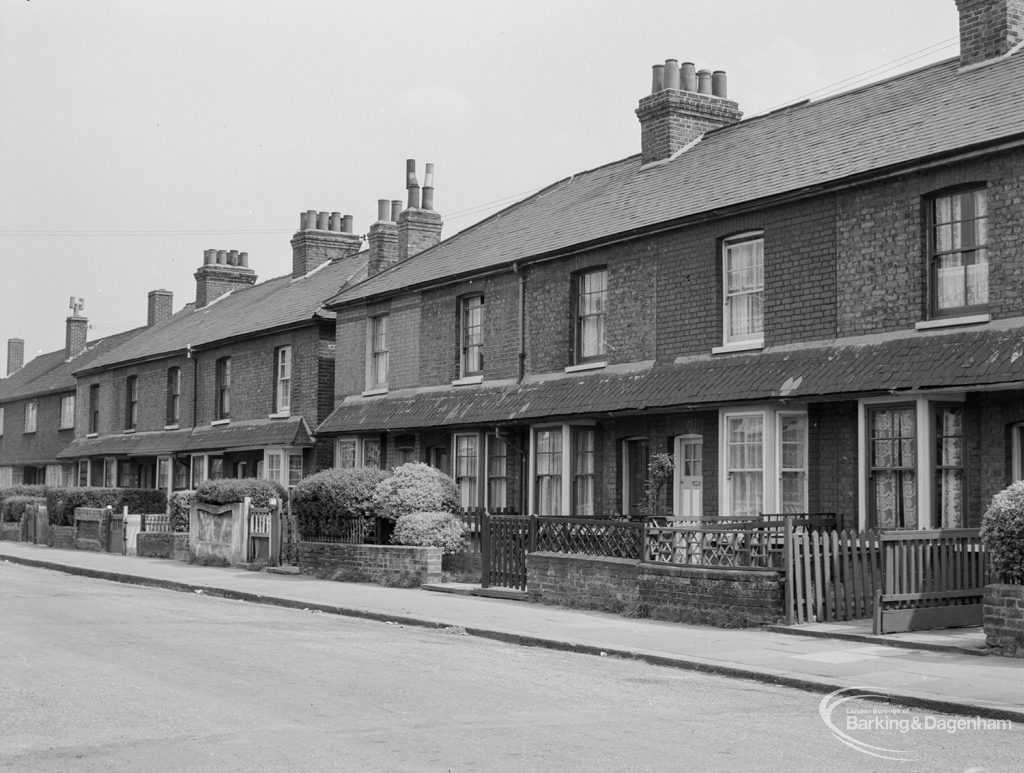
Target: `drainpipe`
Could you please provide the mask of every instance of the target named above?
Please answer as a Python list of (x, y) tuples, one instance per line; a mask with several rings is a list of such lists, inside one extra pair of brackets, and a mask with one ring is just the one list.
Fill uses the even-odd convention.
[(521, 384), (525, 375), (525, 285), (526, 279), (525, 272), (519, 268), (518, 263), (512, 263), (513, 272), (518, 275), (519, 281), (519, 340), (518, 363), (518, 380)]

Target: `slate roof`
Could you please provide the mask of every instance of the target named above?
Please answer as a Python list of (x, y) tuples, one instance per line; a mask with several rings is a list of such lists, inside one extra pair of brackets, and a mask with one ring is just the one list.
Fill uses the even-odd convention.
[(78, 368), (76, 372), (102, 368), (120, 363), (147, 359), (182, 351), (189, 347), (199, 347), (238, 336), (253, 336), (260, 332), (312, 320), (317, 317), (332, 318), (333, 314), (322, 309), (323, 298), (352, 282), (356, 282), (365, 277), (366, 255), (364, 251), (353, 256), (334, 261), (303, 277), (294, 280), (290, 275), (275, 278), (229, 294), (197, 310), (192, 302), (170, 318), (122, 346), (118, 347), (91, 361), (86, 368)]
[(958, 57), (824, 100), (802, 104), (709, 132), (698, 144), (666, 163), (641, 169), (639, 154), (562, 180), (443, 242), (329, 299), (328, 306), (377, 296), (558, 251), (656, 225), (817, 186), (821, 186), (920, 160), (1024, 135), (1024, 101), (1019, 94), (1024, 75), (1024, 52), (1005, 60), (960, 74)]
[(92, 438), (78, 438), (58, 454), (58, 458), (67, 459), (88, 456), (151, 456), (185, 452), (196, 453), (207, 451), (255, 448), (267, 446), (308, 446), (313, 444), (308, 425), (301, 416), (287, 419), (241, 421), (215, 426), (207, 425), (189, 429), (109, 435)]
[(682, 362), (628, 374), (585, 373), (504, 387), (451, 387), (413, 394), (347, 398), (317, 429), (318, 434), (502, 423), (548, 418), (596, 415), (611, 412), (670, 409), (783, 398), (812, 399), (919, 389), (954, 388), (974, 389), (982, 385), (1024, 384), (1024, 327), (1015, 327), (939, 334), (916, 334), (879, 341), (832, 343), (747, 354), (695, 357)]
[(5, 379), (0, 380), (0, 403), (12, 401), (49, 393), (76, 391), (76, 382), (73, 373), (88, 367), (98, 358), (119, 347), (145, 331), (146, 327), (140, 327), (88, 343), (86, 350), (70, 361), (65, 360), (65, 349), (39, 355)]

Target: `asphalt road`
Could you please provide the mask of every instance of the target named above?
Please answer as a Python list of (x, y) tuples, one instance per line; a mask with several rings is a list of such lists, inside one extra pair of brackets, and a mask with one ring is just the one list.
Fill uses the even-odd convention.
[[(819, 716), (820, 695), (627, 661), (525, 648), (467, 636), (458, 630), (436, 631), (129, 586), (0, 562), (0, 768), (21, 771), (654, 771), (700, 770), (753, 771), (969, 770), (1012, 771), (1024, 770), (1024, 728), (901, 730), (886, 716), (887, 727), (849, 731), (851, 738), (898, 752), (905, 762), (888, 761), (844, 745)], [(854, 700), (832, 716), (842, 726), (842, 712), (877, 712), (878, 704)], [(913, 712), (902, 717), (934, 722), (948, 719)]]

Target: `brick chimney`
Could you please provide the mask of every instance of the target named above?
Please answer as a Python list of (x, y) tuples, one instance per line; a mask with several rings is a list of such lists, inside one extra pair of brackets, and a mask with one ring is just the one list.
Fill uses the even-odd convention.
[(994, 59), (1006, 54), (1024, 41), (1024, 0), (956, 0), (959, 15), (961, 67)]
[(347, 257), (358, 253), (361, 245), (361, 236), (352, 233), (353, 220), (351, 215), (343, 216), (337, 212), (318, 212), (310, 210), (300, 214), (300, 224), (298, 232), (292, 237), (293, 260), (292, 277), (297, 278), (303, 276), (327, 262)]
[(173, 313), (173, 292), (165, 289), (159, 289), (148, 292), (148, 299), (147, 327), (151, 327), (171, 317)]
[(641, 127), (642, 164), (668, 159), (710, 130), (738, 122), (742, 116), (736, 102), (727, 99), (726, 76), (724, 72), (703, 70), (696, 72), (693, 64), (688, 62), (679, 65), (677, 60), (669, 59), (662, 65), (654, 65), (651, 94), (642, 98), (636, 111)]
[(368, 259), (367, 270), (368, 276), (373, 276), (398, 262), (398, 224), (394, 221), (400, 217), (401, 207), (401, 201), (391, 201), (382, 198), (378, 202), (378, 220), (371, 225), (367, 236), (368, 244)]
[(416, 177), (416, 161), (410, 158), (407, 162), (407, 186), (408, 196), (407, 209), (398, 216), (398, 257), (399, 261), (415, 255), (435, 245), (440, 241), (443, 222), (441, 215), (433, 210), (434, 180), (434, 165), (429, 163), (426, 166), (422, 196)]
[(196, 308), (202, 308), (228, 292), (247, 288), (255, 283), (257, 276), (248, 266), (248, 252), (207, 249), (204, 253), (204, 263), (194, 274), (196, 281)]
[(84, 302), (82, 298), (70, 297), (69, 306), (72, 310), (72, 315), (66, 319), (66, 335), (65, 356), (66, 360), (71, 360), (86, 349), (87, 341), (88, 320), (79, 313), (84, 309)]
[(10, 338), (7, 343), (7, 367), (6, 374), (9, 376), (23, 367), (24, 363), (24, 340), (19, 338)]

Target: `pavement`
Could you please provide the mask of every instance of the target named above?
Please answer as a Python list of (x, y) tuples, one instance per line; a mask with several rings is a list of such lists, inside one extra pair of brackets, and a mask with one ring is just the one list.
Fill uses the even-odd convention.
[(822, 694), (849, 687), (896, 704), (940, 712), (1024, 722), (1024, 660), (986, 655), (983, 633), (977, 628), (872, 636), (867, 621), (733, 630), (631, 618), (472, 594), (471, 586), (453, 587), (446, 593), (320, 580), (305, 576), (195, 565), (177, 561), (51, 548), (24, 543), (0, 542), (0, 560), (88, 577), (307, 610), (313, 610), (398, 624), (461, 629), (467, 634), (526, 646), (537, 646), (589, 655), (635, 659), (655, 664), (792, 687)]

